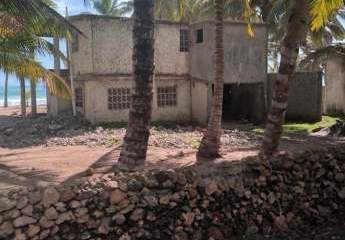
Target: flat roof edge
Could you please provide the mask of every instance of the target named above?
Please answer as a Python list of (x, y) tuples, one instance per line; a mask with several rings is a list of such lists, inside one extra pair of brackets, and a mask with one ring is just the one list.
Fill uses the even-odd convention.
[[(74, 20), (93, 19), (107, 19), (112, 20), (129, 21), (133, 21), (133, 18), (127, 17), (105, 16), (107, 15), (86, 14), (78, 14), (80, 15), (76, 15), (68, 17), (68, 20)], [(165, 20), (156, 20), (155, 23), (174, 25), (190, 25), (186, 22), (177, 22)]]

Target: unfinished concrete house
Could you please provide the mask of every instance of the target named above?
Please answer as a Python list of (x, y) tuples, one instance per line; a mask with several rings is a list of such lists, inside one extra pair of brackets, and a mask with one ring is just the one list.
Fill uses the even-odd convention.
[[(78, 15), (70, 18), (70, 21), (84, 33), (86, 37), (76, 35), (72, 44), (72, 51), (73, 77), (75, 81), (75, 90), (76, 106), (79, 113), (92, 123), (107, 122), (121, 122), (127, 120), (130, 104), (130, 97), (133, 83), (132, 78), (132, 20), (128, 18), (117, 18), (93, 15)], [(164, 21), (157, 21), (155, 27), (155, 68), (153, 110), (152, 117), (153, 121), (174, 121), (178, 122), (195, 121), (203, 124), (207, 122), (212, 94), (214, 51), (214, 25), (212, 21), (207, 21), (189, 25)], [(267, 32), (265, 25), (254, 25), (256, 37), (252, 38), (246, 34), (246, 24), (226, 22), (224, 31), (225, 55), (225, 65), (224, 118), (249, 118), (258, 119), (263, 117), (265, 104), (263, 91), (266, 80), (267, 48), (266, 50)]]

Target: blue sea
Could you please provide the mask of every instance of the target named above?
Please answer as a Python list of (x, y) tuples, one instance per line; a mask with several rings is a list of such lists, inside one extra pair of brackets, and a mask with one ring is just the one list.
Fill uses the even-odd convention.
[[(8, 104), (11, 106), (20, 105), (20, 87), (16, 84), (8, 87)], [(47, 100), (46, 93), (46, 87), (44, 83), (39, 83), (38, 82), (36, 91), (37, 97), (37, 104), (42, 105), (42, 104), (46, 104)], [(4, 102), (4, 86), (0, 84), (0, 107), (2, 107)], [(26, 92), (30, 93), (30, 88), (28, 82), (26, 85)]]

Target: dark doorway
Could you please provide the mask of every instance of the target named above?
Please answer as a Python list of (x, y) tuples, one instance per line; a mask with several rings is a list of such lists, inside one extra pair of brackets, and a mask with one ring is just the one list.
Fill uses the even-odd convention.
[(224, 87), (223, 110), (223, 121), (240, 120), (244, 120), (256, 123), (259, 123), (263, 121), (264, 111), (264, 103), (263, 86), (256, 84), (225, 84)]

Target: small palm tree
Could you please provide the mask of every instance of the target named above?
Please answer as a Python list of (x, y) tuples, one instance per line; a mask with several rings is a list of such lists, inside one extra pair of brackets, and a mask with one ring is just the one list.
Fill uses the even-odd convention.
[(154, 0), (134, 0), (134, 13), (133, 17), (134, 21), (133, 30), (133, 74), (135, 85), (132, 95), (127, 129), (119, 159), (120, 164), (132, 167), (144, 164), (145, 163), (149, 137), (150, 133), (150, 127), (152, 107), (152, 89), (154, 69)]
[(215, 19), (215, 55), (214, 78), (214, 95), (212, 100), (211, 113), (208, 125), (207, 131), (204, 136), (201, 142), (197, 155), (199, 159), (214, 158), (220, 156), (219, 152), (221, 143), (221, 135), (222, 127), (221, 129), (222, 119), (223, 98), (224, 78), (223, 80), (224, 70), (224, 58), (223, 35), (223, 31), (224, 25), (223, 21), (224, 13), (224, 0), (216, 0), (215, 3), (216, 14)]
[[(33, 58), (37, 53), (44, 54), (54, 54), (58, 53), (61, 58), (65, 59), (63, 54), (55, 49), (52, 44), (39, 37), (45, 35), (64, 37), (69, 36), (69, 30), (72, 29), (78, 31), (48, 5), (49, 1), (35, 0), (14, 0), (12, 1), (1, 1), (0, 6), (2, 10), (0, 24), (0, 35), (2, 42), (0, 46), (0, 66), (5, 72), (14, 74), (18, 76), (22, 85), (25, 77), (34, 81), (41, 79), (45, 80), (48, 88), (52, 93), (66, 96), (70, 95), (70, 90), (65, 80), (52, 72), (47, 70)], [(22, 116), (26, 115), (25, 109), (23, 108)], [(21, 94), (23, 99), (25, 99), (25, 94)]]

